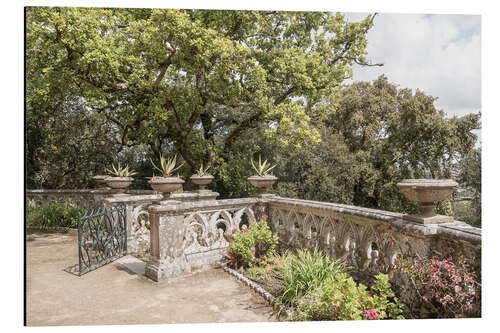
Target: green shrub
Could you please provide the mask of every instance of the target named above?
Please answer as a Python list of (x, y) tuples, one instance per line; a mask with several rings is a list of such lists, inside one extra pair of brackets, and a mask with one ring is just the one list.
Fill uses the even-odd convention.
[(312, 253), (307, 250), (298, 250), (297, 254), (292, 256), (287, 260), (283, 262), (284, 266), (284, 275), (285, 291), (281, 299), (284, 304), (291, 304), (294, 300), (303, 295), (315, 287), (319, 286), (326, 278), (334, 276), (340, 273), (346, 272), (345, 266), (339, 261), (334, 260), (315, 249)]
[(28, 205), (26, 211), (26, 223), (30, 226), (37, 226), (45, 228), (48, 227), (64, 227), (77, 228), (78, 224), (78, 213), (84, 213), (83, 209), (78, 207), (53, 202), (51, 203), (34, 206)]
[(229, 259), (231, 267), (249, 267), (263, 259), (274, 252), (278, 242), (278, 237), (273, 235), (266, 221), (267, 216), (265, 216), (259, 223), (254, 220), (250, 220), (250, 224), (249, 228), (238, 233), (234, 229), (233, 240), (232, 238), (225, 257)]
[(432, 258), (425, 258), (419, 259), (408, 258), (404, 259), (397, 259), (395, 263), (395, 271), (405, 283), (400, 283), (401, 297), (405, 302), (408, 315), (417, 318), (427, 317), (438, 318), (455, 318), (480, 316), (481, 289), (480, 280), (464, 258), (458, 258), (456, 263), (449, 258), (444, 259)]
[(339, 273), (337, 274), (328, 276), (322, 283), (309, 291), (297, 301), (296, 310), (289, 320), (302, 321), (337, 320), (347, 320), (380, 319), (392, 318), (403, 319), (401, 314), (403, 305), (395, 298), (386, 274), (381, 274), (377, 275), (375, 284), (372, 288), (373, 295), (369, 293), (365, 285), (356, 283), (347, 273)]

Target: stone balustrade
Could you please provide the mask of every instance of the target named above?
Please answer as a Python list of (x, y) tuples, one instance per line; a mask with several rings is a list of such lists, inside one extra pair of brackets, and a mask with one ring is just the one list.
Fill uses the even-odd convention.
[(440, 256), (457, 258), (462, 255), (480, 268), (481, 256), (481, 229), (475, 228), (463, 222), (455, 221), (439, 224), (420, 224), (401, 219), (404, 214), (346, 205), (285, 198), (275, 197), (267, 201), (270, 227), (279, 237), (281, 242), (289, 247), (313, 249), (317, 247), (334, 258), (345, 260), (359, 271), (374, 274), (380, 272), (390, 273), (396, 256), (420, 258), (436, 254)]
[(380, 272), (390, 273), (398, 253), (403, 257), (422, 258), (436, 254), (442, 257), (464, 257), (474, 264), (474, 268), (480, 275), (481, 263), (481, 230), (458, 220), (439, 224), (421, 224), (402, 219), (403, 214), (346, 205), (287, 198), (269, 195), (240, 199), (215, 200), (218, 194), (210, 191), (200, 191), (172, 194), (168, 201), (162, 201), (163, 196), (150, 191), (127, 191), (127, 195), (116, 196), (114, 191), (106, 189), (91, 190), (27, 190), (27, 200), (38, 203), (52, 201), (73, 203), (88, 207), (125, 203), (127, 215), (128, 251), (135, 253), (145, 253), (149, 248), (152, 259), (147, 265), (146, 274), (156, 281), (179, 274), (220, 260), (222, 256), (220, 252), (228, 248), (227, 233), (241, 230), (251, 216), (259, 219), (264, 213), (269, 216), (268, 222), (273, 232), (278, 235), (282, 246), (293, 248), (318, 248), (336, 259), (344, 259), (358, 271), (370, 275)]
[(240, 231), (247, 226), (250, 218), (261, 216), (264, 207), (257, 198), (246, 198), (244, 199), (234, 199), (193, 202), (183, 202), (176, 201), (165, 202), (160, 205), (152, 205), (148, 208), (151, 227), (151, 245), (150, 252), (152, 259), (146, 266), (146, 275), (156, 281), (187, 272), (200, 267), (219, 261), (222, 257), (221, 251), (225, 250), (229, 244), (224, 234)]
[[(36, 205), (54, 202), (78, 206), (93, 209), (121, 204), (125, 204), (126, 208), (127, 222), (127, 252), (141, 255), (147, 253), (150, 247), (150, 230), (148, 208), (150, 205), (163, 199), (163, 195), (151, 190), (127, 190), (121, 195), (117, 195), (117, 191), (111, 189), (102, 188), (98, 189), (58, 190), (51, 189), (43, 190), (26, 190), (27, 204)], [(188, 202), (214, 200), (218, 197), (218, 193), (207, 190), (199, 190), (199, 191), (176, 193), (170, 195), (170, 199), (184, 202)]]
[(273, 232), (278, 235), (283, 246), (312, 249), (317, 247), (334, 258), (345, 260), (360, 272), (370, 275), (380, 272), (391, 273), (395, 258), (399, 254), (404, 257), (422, 258), (437, 254), (441, 256), (454, 257), (462, 256), (474, 263), (480, 270), (481, 254), (481, 230), (458, 221), (432, 225), (424, 225), (402, 219), (403, 214), (353, 206), (269, 196), (251, 198), (181, 203), (172, 202), (161, 205), (152, 205), (148, 208), (151, 225), (151, 254), (153, 259), (147, 266), (147, 275), (155, 281), (189, 271), (194, 268), (216, 262), (222, 257), (220, 252), (229, 246), (224, 233), (239, 231), (248, 217), (253, 216), (258, 219), (265, 213), (269, 216), (268, 221)]

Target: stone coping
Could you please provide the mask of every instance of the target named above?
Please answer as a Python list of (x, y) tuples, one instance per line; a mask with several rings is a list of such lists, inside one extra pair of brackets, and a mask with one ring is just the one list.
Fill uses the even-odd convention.
[(132, 195), (116, 197), (112, 197), (104, 199), (104, 203), (105, 202), (109, 204), (117, 203), (140, 202), (154, 201), (169, 200), (174, 200), (184, 202), (184, 201), (191, 202), (191, 200), (202, 199), (207, 198), (211, 198), (215, 199), (220, 193), (208, 191), (205, 192), (189, 192), (177, 193), (171, 194), (169, 198), (165, 199), (162, 194), (136, 195)]
[(153, 205), (148, 208), (148, 211), (152, 213), (171, 213), (189, 211), (204, 209), (222, 208), (227, 207), (241, 206), (258, 203), (260, 200), (254, 197), (249, 198), (233, 199), (216, 200), (212, 200), (192, 202), (184, 202), (172, 204)]
[(152, 194), (148, 195), (133, 195), (118, 197), (112, 197), (104, 199), (104, 202), (110, 204), (118, 203), (139, 202), (144, 202), (151, 201), (160, 200), (164, 197), (160, 194)]
[[(102, 188), (96, 189), (26, 189), (26, 194), (69, 194), (73, 193), (78, 194), (115, 194), (117, 190)], [(156, 194), (156, 192), (152, 190), (131, 190), (130, 189), (123, 191), (127, 194)]]
[(473, 227), (461, 221), (455, 221), (439, 224), (435, 224), (425, 225), (401, 219), (405, 214), (354, 206), (314, 201), (288, 198), (278, 197), (273, 197), (265, 200), (271, 205), (285, 208), (296, 207), (310, 209), (316, 211), (323, 211), (351, 215), (384, 222), (406, 231), (424, 236), (440, 236), (468, 242), (476, 245), (481, 244), (481, 229)]

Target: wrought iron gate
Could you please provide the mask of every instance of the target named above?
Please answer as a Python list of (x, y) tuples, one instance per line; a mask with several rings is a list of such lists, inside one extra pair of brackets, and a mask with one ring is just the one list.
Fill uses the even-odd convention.
[(127, 240), (126, 221), (125, 204), (117, 206), (90, 211), (87, 215), (78, 217), (78, 244), (79, 266), (79, 276), (104, 265), (125, 255), (127, 251)]

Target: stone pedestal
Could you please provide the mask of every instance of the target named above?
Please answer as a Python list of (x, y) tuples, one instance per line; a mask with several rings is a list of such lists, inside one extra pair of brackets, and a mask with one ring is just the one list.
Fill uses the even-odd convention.
[(201, 189), (194, 192), (198, 195), (198, 201), (215, 200), (219, 195), (219, 193), (211, 191), (212, 190), (210, 190)]
[[(184, 217), (182, 213), (177, 214), (174, 212), (166, 214), (161, 214), (151, 211), (151, 208), (156, 206), (150, 206), (149, 212), (151, 229), (150, 232), (150, 252), (152, 259), (146, 266), (146, 276), (155, 281), (159, 281), (166, 278), (182, 274), (188, 271), (187, 261), (183, 249), (184, 236), (185, 232)], [(171, 200), (168, 204), (174, 204)]]

